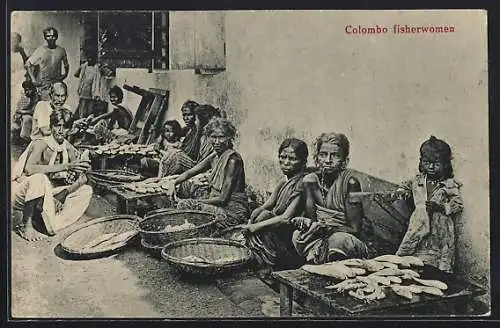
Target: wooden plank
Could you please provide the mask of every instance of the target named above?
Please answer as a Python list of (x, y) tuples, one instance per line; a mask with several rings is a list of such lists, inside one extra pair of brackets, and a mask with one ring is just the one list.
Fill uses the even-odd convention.
[(163, 100), (158, 113), (157, 113), (154, 121), (150, 129), (149, 135), (146, 144), (149, 144), (148, 145), (153, 142), (159, 137), (159, 133), (161, 129), (162, 122), (166, 121), (165, 120), (166, 114), (168, 110), (169, 96), (169, 92), (165, 90), (165, 95), (163, 98)]
[(183, 12), (177, 11), (177, 12), (169, 11), (169, 64), (170, 70), (195, 69), (195, 41), (194, 32), (196, 24), (195, 18), (196, 14), (195, 12)]
[(156, 95), (149, 109), (146, 120), (145, 119), (144, 125), (139, 136), (138, 142), (139, 144), (143, 144), (147, 141), (149, 133), (149, 130), (162, 104), (163, 98), (165, 97)]
[(283, 317), (288, 316), (292, 316), (293, 298), (293, 288), (287, 285), (282, 283), (281, 285), (280, 283), (280, 316)]

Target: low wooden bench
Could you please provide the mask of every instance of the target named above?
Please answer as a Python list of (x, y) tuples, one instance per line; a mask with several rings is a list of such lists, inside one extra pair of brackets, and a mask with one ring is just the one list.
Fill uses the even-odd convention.
[(386, 298), (368, 303), (363, 302), (345, 294), (340, 294), (324, 287), (334, 283), (333, 279), (309, 273), (301, 269), (274, 272), (272, 276), (280, 283), (280, 316), (292, 316), (292, 304), (294, 299), (318, 316), (341, 317), (376, 316), (381, 315), (386, 316), (437, 315), (467, 315), (467, 303), (476, 296), (484, 295), (487, 291), (479, 286), (453, 275), (442, 272), (432, 267), (425, 266), (421, 277), (427, 279), (436, 279), (445, 282), (448, 286), (444, 296), (436, 296), (424, 294), (416, 294), (411, 301), (401, 297), (390, 291), (386, 292)]

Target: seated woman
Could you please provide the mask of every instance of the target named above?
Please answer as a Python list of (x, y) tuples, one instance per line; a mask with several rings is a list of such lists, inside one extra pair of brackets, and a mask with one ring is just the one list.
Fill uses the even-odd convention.
[(231, 226), (243, 223), (248, 219), (249, 215), (248, 201), (245, 191), (245, 177), (244, 164), (242, 158), (233, 148), (233, 140), (237, 131), (231, 122), (221, 118), (214, 118), (205, 126), (204, 133), (213, 146), (214, 152), (190, 169), (178, 176), (174, 181), (174, 186), (179, 184), (200, 173), (206, 172), (211, 169), (211, 173), (208, 180), (209, 192), (209, 197), (205, 199), (184, 199), (179, 201), (177, 209), (190, 209), (201, 210), (217, 214), (218, 218), (218, 228), (221, 229)]
[[(160, 162), (165, 162), (164, 158), (171, 156), (180, 151), (180, 147), (181, 143), (180, 140), (182, 133), (182, 128), (177, 120), (168, 120), (164, 122), (161, 133), (154, 146), (154, 148), (160, 155), (152, 158), (148, 157), (143, 157), (141, 160), (141, 168), (146, 175), (153, 176), (157, 175), (160, 178), (166, 176), (165, 172), (169, 168), (160, 167)], [(183, 172), (174, 172), (171, 174), (179, 174)]]
[(260, 207), (254, 210), (250, 218), (249, 224), (245, 226), (246, 243), (262, 264), (275, 268), (292, 268), (300, 266), (303, 260), (296, 251), (292, 242), (294, 227), (289, 221), (294, 217), (304, 215), (306, 197), (303, 179), (306, 174), (306, 168), (308, 153), (307, 145), (304, 141), (293, 138), (283, 141), (278, 151), (280, 166), (284, 176), (275, 189), (268, 200)]
[(307, 175), (304, 179), (306, 194), (306, 207), (310, 213), (308, 218), (298, 217), (291, 220), (299, 229), (294, 232), (293, 241), (296, 249), (307, 261), (317, 264), (348, 258), (366, 258), (368, 254), (367, 245), (356, 237), (360, 231), (361, 221), (364, 215), (363, 208), (360, 202), (348, 199), (348, 193), (361, 191), (360, 183), (347, 167), (349, 159), (349, 141), (345, 135), (338, 133), (327, 133), (318, 137), (315, 144), (315, 159), (318, 171)]

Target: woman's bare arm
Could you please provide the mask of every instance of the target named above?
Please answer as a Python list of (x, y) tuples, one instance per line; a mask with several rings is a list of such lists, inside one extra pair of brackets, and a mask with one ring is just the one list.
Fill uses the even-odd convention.
[[(345, 211), (347, 222), (347, 226), (344, 228), (336, 229), (337, 232), (341, 230), (349, 233), (356, 234), (360, 231), (362, 220), (364, 213), (363, 206), (361, 201), (351, 200), (346, 197), (345, 206)], [(356, 192), (361, 192), (361, 186), (359, 182), (356, 178), (350, 178), (348, 182), (347, 193)]]
[(274, 217), (251, 225), (252, 226), (251, 230), (254, 232), (269, 226), (274, 226), (290, 222), (291, 219), (299, 215), (301, 211), (300, 209), (303, 202), (303, 196), (301, 195), (294, 198), (283, 214)]
[(181, 174), (175, 179), (174, 184), (177, 185), (185, 181), (198, 174), (206, 171), (210, 168), (212, 160), (215, 158), (216, 154), (217, 153), (213, 153), (192, 168), (188, 170)]

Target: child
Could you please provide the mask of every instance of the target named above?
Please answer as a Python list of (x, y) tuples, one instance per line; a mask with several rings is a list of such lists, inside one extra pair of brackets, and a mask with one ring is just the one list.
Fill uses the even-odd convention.
[(162, 171), (159, 167), (163, 157), (170, 156), (170, 153), (179, 150), (181, 145), (180, 139), (182, 135), (182, 129), (178, 121), (174, 120), (168, 120), (163, 125), (161, 134), (157, 140), (155, 144), (154, 149), (160, 153), (160, 156), (156, 158), (149, 158), (145, 157), (141, 159), (141, 166), (144, 171), (151, 173), (154, 171), (159, 170), (158, 177), (162, 177)]
[(89, 54), (86, 62), (81, 65), (74, 74), (75, 77), (80, 78), (80, 82), (78, 87), (79, 103), (76, 112), (79, 118), (85, 118), (93, 113), (93, 109), (94, 101), (100, 99), (100, 83), (101, 77), (99, 68), (96, 62), (96, 58), (95, 54)]
[(93, 125), (102, 120), (109, 120), (107, 123), (107, 128), (114, 134), (119, 135), (126, 134), (127, 129), (128, 130), (133, 119), (133, 117), (129, 110), (122, 106), (121, 103), (123, 99), (123, 92), (120, 87), (114, 86), (110, 89), (109, 94), (111, 111), (96, 117), (91, 120), (90, 125)]
[(31, 141), (30, 137), (31, 133), (33, 112), (36, 105), (40, 99), (36, 86), (30, 81), (28, 80), (22, 83), (22, 87), (24, 90), (24, 96), (22, 100), (17, 104), (17, 108), (14, 115), (12, 125), (12, 129), (14, 140), (18, 140), (25, 145)]
[(453, 273), (455, 249), (454, 218), (464, 209), (460, 191), (460, 184), (453, 179), (453, 170), (451, 162), (452, 156), (450, 146), (444, 141), (432, 136), (420, 146), (420, 153), (419, 174), (413, 179), (403, 184), (403, 188), (411, 193), (412, 203), (414, 210), (410, 218), (408, 229), (396, 254), (401, 256), (408, 255), (418, 256), (427, 265), (433, 266), (443, 271)]

